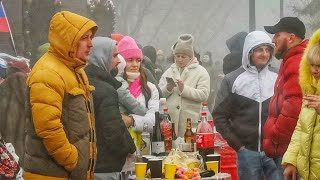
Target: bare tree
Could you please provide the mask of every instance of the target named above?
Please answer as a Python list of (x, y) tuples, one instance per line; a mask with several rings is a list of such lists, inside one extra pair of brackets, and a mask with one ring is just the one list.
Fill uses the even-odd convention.
[(308, 3), (307, 3), (305, 7), (301, 8), (299, 8), (295, 6), (293, 8), (294, 12), (296, 12), (301, 15), (307, 17), (308, 20), (307, 21), (306, 25), (308, 26), (314, 31), (320, 27), (320, 10), (319, 12), (320, 4), (320, 0), (312, 0)]

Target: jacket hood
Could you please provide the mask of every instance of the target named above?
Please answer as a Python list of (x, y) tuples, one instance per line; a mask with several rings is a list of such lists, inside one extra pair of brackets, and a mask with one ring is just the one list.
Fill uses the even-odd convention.
[(87, 31), (91, 29), (94, 35), (97, 30), (97, 26), (95, 22), (89, 19), (79, 15), (66, 11), (62, 11), (55, 14), (52, 18), (50, 23), (49, 34), (49, 41), (50, 45), (49, 49), (49, 53), (52, 53), (59, 57), (60, 60), (69, 67), (76, 68), (80, 67), (84, 67), (88, 62), (75, 58), (77, 50), (78, 43), (80, 39)]
[[(262, 45), (267, 45), (273, 48), (274, 50), (274, 44), (273, 44), (271, 39), (265, 32), (259, 31), (253, 31), (248, 34), (245, 39), (243, 51), (242, 60), (242, 65), (244, 69), (248, 71), (252, 71), (253, 70), (252, 66), (256, 72), (256, 68), (250, 64), (250, 52), (255, 48)], [(271, 57), (269, 61), (268, 63), (270, 63)], [(264, 66), (267, 67), (267, 66), (268, 65)]]
[(320, 85), (319, 80), (317, 86), (317, 87), (312, 86), (313, 82), (313, 77), (311, 73), (310, 66), (310, 65), (307, 59), (307, 55), (310, 49), (315, 45), (320, 42), (320, 29), (318, 29), (311, 37), (309, 42), (305, 50), (300, 64), (299, 75), (299, 81), (302, 91), (303, 95), (312, 94), (320, 95)]
[(229, 52), (238, 51), (242, 52), (243, 51), (243, 47), (245, 39), (248, 33), (246, 32), (240, 32), (236, 34), (230, 38), (226, 40), (226, 44), (228, 48), (231, 51)]
[(144, 47), (143, 47), (142, 51), (144, 56), (147, 56), (152, 62), (153, 63), (157, 62), (156, 61), (157, 56), (157, 52), (155, 48), (152, 46), (146, 46)]
[(112, 68), (111, 63), (112, 65), (112, 60), (113, 52), (116, 46), (116, 41), (113, 40), (107, 37), (96, 37), (92, 39), (93, 46), (91, 49), (89, 57), (89, 64), (95, 65), (96, 66), (108, 72), (110, 72), (110, 71)]

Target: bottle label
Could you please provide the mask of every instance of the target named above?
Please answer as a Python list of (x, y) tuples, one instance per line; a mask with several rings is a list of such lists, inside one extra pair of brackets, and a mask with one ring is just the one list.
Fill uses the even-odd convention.
[(165, 146), (163, 141), (159, 141), (161, 142), (152, 142), (152, 154), (160, 154), (165, 152)]
[(214, 134), (212, 133), (196, 133), (196, 140), (197, 148), (213, 148), (214, 146)]
[(161, 130), (163, 134), (165, 140), (170, 139), (172, 139), (172, 131), (170, 123), (168, 123), (163, 121), (160, 123), (161, 129)]
[(193, 137), (185, 137), (185, 143), (193, 143)]

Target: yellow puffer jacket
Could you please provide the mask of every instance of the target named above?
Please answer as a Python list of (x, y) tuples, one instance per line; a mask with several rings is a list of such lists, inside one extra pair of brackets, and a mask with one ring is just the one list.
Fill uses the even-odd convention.
[[(312, 108), (306, 108), (306, 102), (303, 103), (299, 118), (297, 125), (293, 134), (288, 148), (283, 158), (282, 165), (289, 163), (297, 167), (300, 176), (302, 180), (316, 180), (320, 179), (320, 115)], [(320, 81), (316, 81), (311, 74), (310, 66), (306, 57), (307, 53), (314, 45), (320, 41), (320, 29), (314, 33), (314, 34), (311, 38), (307, 47), (304, 53), (303, 58), (300, 65), (299, 75), (300, 85), (304, 96), (309, 94), (316, 95), (320, 95)]]
[(83, 69), (87, 63), (83, 60), (78, 59), (74, 57), (77, 51), (78, 43), (82, 35), (90, 29), (95, 33), (97, 29), (96, 23), (86, 18), (70, 12), (63, 11), (54, 15), (50, 23), (49, 36), (50, 46), (48, 52), (43, 55), (35, 65), (27, 81), (30, 95), (29, 109), (30, 119), (28, 119), (26, 124), (27, 132), (25, 144), (26, 146), (25, 159), (23, 167), (25, 171), (24, 176), (25, 180), (32, 179), (73, 179), (78, 180), (93, 179), (94, 164), (96, 156), (96, 150), (93, 109), (91, 98), (91, 91), (95, 88), (89, 85), (88, 79)]

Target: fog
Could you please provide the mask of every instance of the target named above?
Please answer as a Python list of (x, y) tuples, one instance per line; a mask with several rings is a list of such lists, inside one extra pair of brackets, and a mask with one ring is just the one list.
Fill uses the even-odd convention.
[[(195, 48), (201, 55), (206, 51), (212, 52), (214, 61), (220, 61), (229, 51), (225, 43), (228, 38), (241, 31), (249, 32), (249, 0), (112, 0), (56, 0), (52, 1), (36, 0), (29, 0), (25, 1), (17, 0), (2, 0), (7, 13), (18, 55), (30, 58), (34, 58), (36, 48), (42, 44), (47, 42), (47, 32), (50, 19), (55, 12), (62, 10), (68, 10), (90, 18), (96, 21), (99, 26), (98, 35), (103, 36), (111, 35), (109, 33), (119, 33), (132, 36), (143, 46), (151, 45), (158, 49), (162, 49), (167, 55), (170, 54), (170, 48), (176, 40), (179, 35), (183, 33), (189, 33), (193, 35), (195, 40), (194, 43)], [(256, 30), (264, 30), (263, 25), (274, 25), (280, 18), (280, 0), (255, 0), (255, 16)], [(312, 0), (284, 0), (283, 11), (283, 16), (297, 16), (307, 23), (307, 19), (293, 11), (294, 7), (304, 7)], [(6, 53), (13, 55), (12, 47), (9, 36), (1, 35), (0, 42), (0, 49)], [(307, 33), (306, 37), (310, 37), (311, 31), (307, 25)], [(104, 4), (113, 4), (111, 9)]]
[[(166, 0), (162, 1), (148, 0), (123, 0), (113, 2), (117, 8), (116, 22), (115, 31), (133, 36), (140, 43), (144, 46), (151, 45), (157, 48), (165, 50), (166, 53), (170, 53), (170, 48), (177, 38), (180, 33), (191, 33), (195, 38), (195, 49), (201, 53), (208, 51), (212, 51), (214, 60), (221, 60), (229, 51), (226, 46), (225, 41), (233, 35), (241, 31), (249, 32), (249, 0)], [(264, 31), (263, 25), (274, 25), (280, 18), (280, 0), (256, 0), (256, 30), (260, 30)], [(284, 2), (283, 16), (299, 16), (293, 10), (293, 5), (300, 7), (304, 5), (307, 1), (301, 1), (292, 0)], [(310, 33), (308, 30), (306, 38)]]

